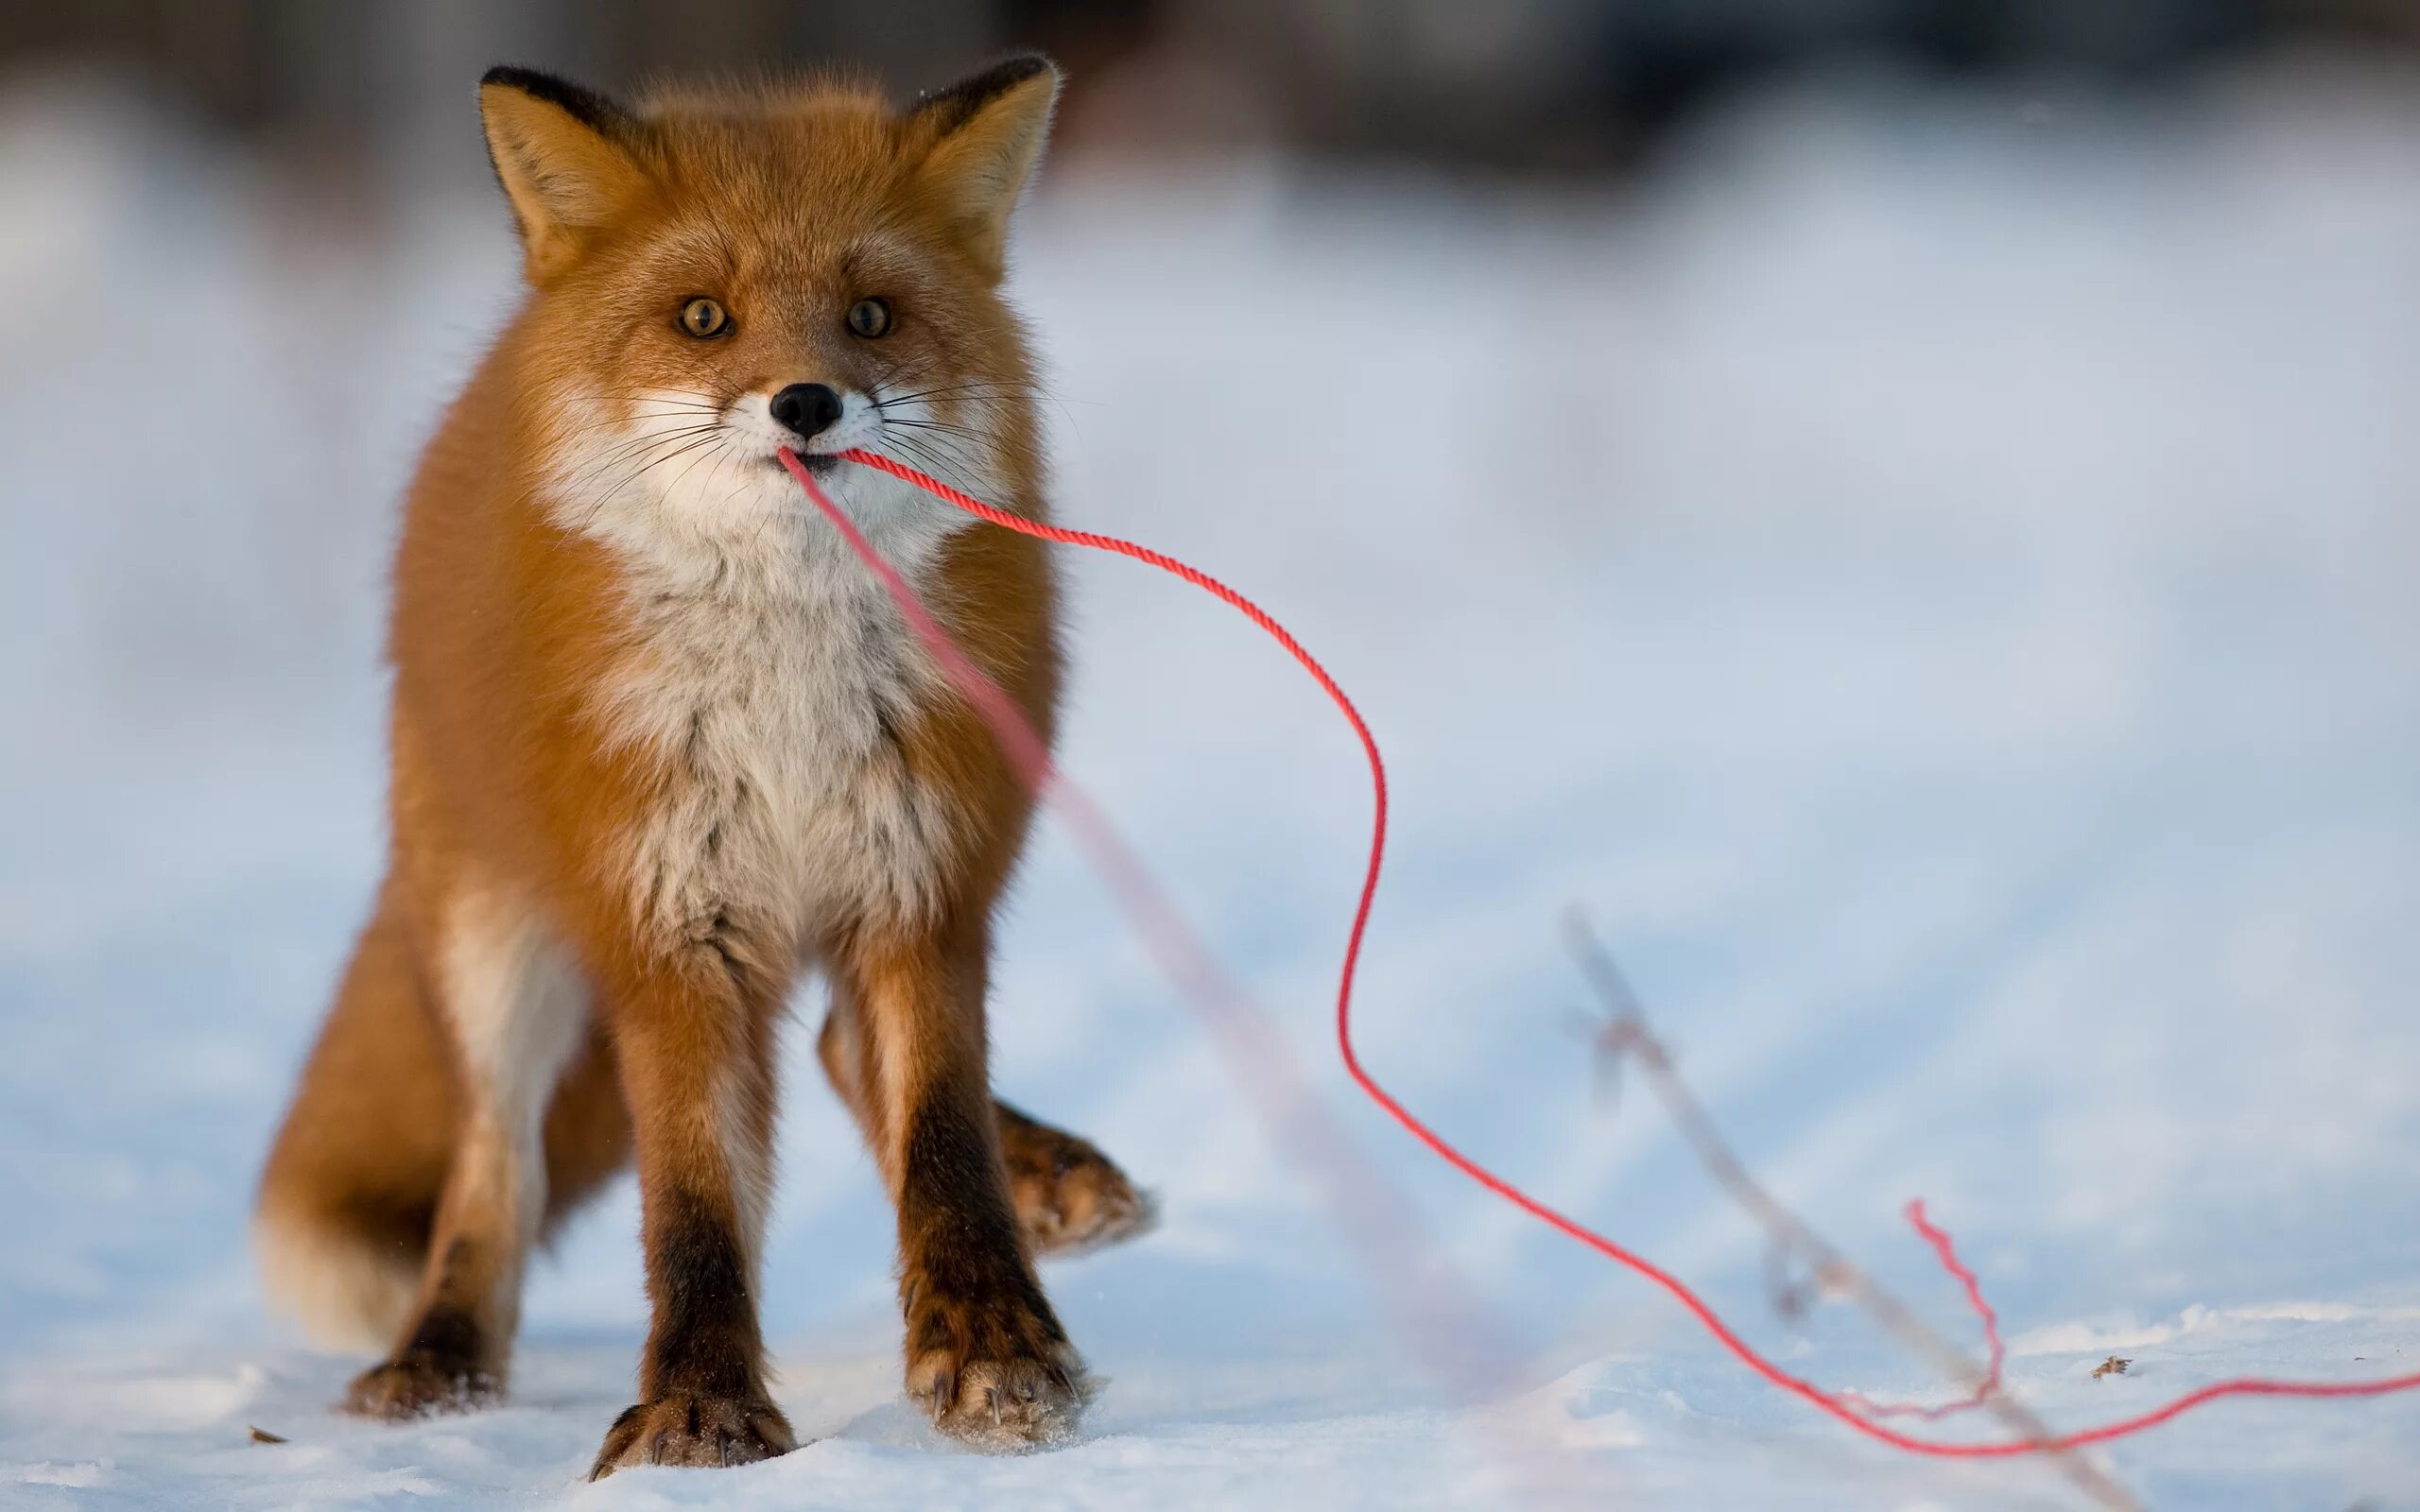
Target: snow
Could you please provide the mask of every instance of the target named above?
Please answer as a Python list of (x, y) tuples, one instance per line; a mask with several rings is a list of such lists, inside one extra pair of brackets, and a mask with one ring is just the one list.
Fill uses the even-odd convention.
[[(1626, 194), (1581, 197), (1342, 178), (1286, 163), (1065, 163), (1026, 221), (1018, 283), (1052, 367), (1063, 519), (1134, 536), (1232, 579), (1288, 619), (1357, 697), (1389, 750), (1400, 825), (1365, 971), (1360, 1042), (1378, 1075), (1487, 1160), (1684, 1274), (1790, 1368), (1884, 1399), (1945, 1388), (1843, 1308), (1788, 1322), (1768, 1304), (1760, 1246), (1637, 1092), (1599, 1108), (1555, 917), (1578, 900), (1610, 938), (1700, 1093), (1775, 1189), (1956, 1338), (1974, 1325), (1896, 1211), (1920, 1194), (1978, 1269), (2011, 1334), (2011, 1381), (2051, 1423), (2082, 1427), (2249, 1371), (2341, 1380), (2420, 1369), (2420, 1021), (2410, 1002), (2420, 954), (2420, 446), (2408, 414), (2420, 371), (2420, 120), (2409, 78), (2277, 68), (2158, 105), (1809, 88), (1732, 112)], [(575, 1227), (533, 1280), (511, 1405), (397, 1430), (327, 1413), (356, 1362), (308, 1352), (263, 1314), (244, 1247), (249, 1184), (377, 868), (383, 550), (413, 448), (510, 297), (505, 217), (471, 176), (334, 211), (103, 90), (0, 98), (0, 260), (20, 298), (0, 307), (0, 1503), (9, 1506), (1291, 1506), (2054, 1507), (2080, 1494), (2045, 1465), (1923, 1463), (1868, 1445), (1749, 1378), (1650, 1288), (1474, 1193), (1348, 1096), (1325, 1008), (1368, 812), (1357, 753), (1316, 693), (1228, 612), (1128, 563), (1075, 560), (1077, 679), (1064, 754), (1283, 1026), (1294, 1055), (1484, 1305), (1512, 1378), (1439, 1381), (1058, 831), (1032, 855), (1005, 936), (995, 1016), (1003, 1092), (1098, 1139), (1163, 1196), (1160, 1232), (1046, 1278), (1107, 1391), (1076, 1446), (1000, 1460), (939, 1446), (899, 1400), (883, 1199), (795, 1033), (766, 1318), (804, 1451), (748, 1471), (578, 1478), (629, 1390), (644, 1314), (627, 1186)], [(2151, 1506), (2387, 1505), (2420, 1484), (2420, 1400), (2224, 1402), (2090, 1457)]]

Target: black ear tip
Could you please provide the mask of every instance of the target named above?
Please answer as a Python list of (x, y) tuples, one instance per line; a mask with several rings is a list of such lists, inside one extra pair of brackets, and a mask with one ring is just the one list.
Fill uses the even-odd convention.
[(605, 96), (556, 76), (538, 70), (513, 65), (497, 65), (487, 70), (480, 78), (481, 89), (501, 85), (560, 108), (582, 123), (598, 131), (613, 131), (628, 121), (627, 112)]
[(537, 94), (548, 86), (560, 87), (562, 81), (535, 70), (509, 64), (500, 64), (490, 68), (480, 77), (480, 86), (500, 85), (516, 89), (525, 93)]
[(987, 72), (987, 77), (994, 80), (998, 87), (1006, 88), (1041, 75), (1056, 75), (1060, 72), (1052, 60), (1038, 52), (1027, 51), (1005, 56)]
[(945, 130), (952, 129), (999, 95), (1038, 77), (1060, 77), (1059, 69), (1048, 58), (1035, 51), (1008, 55), (986, 68), (952, 85), (925, 92), (913, 102), (913, 112), (937, 112)]

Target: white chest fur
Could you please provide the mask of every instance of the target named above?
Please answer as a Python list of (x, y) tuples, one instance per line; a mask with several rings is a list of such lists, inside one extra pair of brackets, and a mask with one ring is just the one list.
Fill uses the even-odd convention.
[[(708, 938), (732, 927), (797, 947), (841, 920), (907, 921), (933, 911), (960, 825), (946, 795), (912, 782), (899, 738), (943, 684), (879, 587), (783, 476), (761, 469), (742, 486), (724, 479), (711, 497), (628, 494), (566, 504), (624, 563), (628, 639), (614, 674), (597, 691), (592, 712), (607, 745), (642, 750), (665, 780), (626, 841), (625, 874), (638, 927), (668, 944)], [(928, 587), (939, 548), (959, 523), (882, 475), (849, 468), (831, 481), (830, 492), (910, 580)]]

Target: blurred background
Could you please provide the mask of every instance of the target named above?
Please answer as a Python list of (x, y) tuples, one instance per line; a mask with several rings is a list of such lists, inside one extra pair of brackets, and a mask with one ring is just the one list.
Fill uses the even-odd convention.
[(191, 123), (307, 172), (313, 163), (348, 179), (453, 165), (462, 155), (461, 80), (506, 58), (615, 86), (654, 75), (806, 66), (856, 68), (918, 87), (1010, 47), (1046, 49), (1082, 81), (1061, 126), (1062, 149), (1157, 153), (1260, 147), (1443, 170), (1599, 180), (1635, 166), (1669, 133), (1741, 93), (1840, 63), (1976, 84), (2014, 80), (2173, 93), (2219, 70), (2286, 48), (2321, 47), (2396, 57), (2420, 43), (2420, 9), (2401, 0), (536, 0), (520, 5), (405, 0), (85, 0), (85, 4), (18, 4), (0, 15), (0, 60), (20, 76), (54, 72), (112, 76)]
[[(381, 866), (384, 557), (418, 444), (516, 298), (517, 255), (480, 146), (474, 81), (508, 60), (624, 89), (651, 75), (826, 66), (868, 71), (905, 98), (1016, 46), (1049, 50), (1069, 73), (1054, 153), (1023, 217), (1011, 280), (1046, 365), (1061, 516), (1171, 549), (1259, 595), (1329, 661), (1388, 742), (1400, 825), (1366, 975), (1364, 1043), (1377, 1071), (1478, 1152), (1694, 1277), (1831, 1380), (1889, 1395), (1927, 1381), (1852, 1320), (1762, 1309), (1763, 1251), (1640, 1104), (1597, 1105), (1557, 913), (1590, 908), (1719, 1114), (1783, 1192), (1962, 1334), (1966, 1326), (1894, 1214), (1917, 1192), (1961, 1234), (2053, 1402), (2068, 1360), (2167, 1339), (2170, 1387), (2254, 1354), (2310, 1373), (2419, 1347), (2420, 783), (2420, 8), (2398, 0), (0, 0), (0, 1461), (80, 1455), (138, 1485), (206, 1472), (180, 1446), (266, 1412), (317, 1413), (349, 1366), (294, 1350), (258, 1312), (243, 1245), (252, 1174)], [(1931, 1497), (1951, 1472), (1790, 1447), (1803, 1419), (1756, 1395), (1635, 1285), (1454, 1185), (1342, 1094), (1324, 1014), (1367, 814), (1356, 753), (1321, 701), (1219, 610), (1118, 566), (1072, 561), (1077, 675), (1065, 752), (1288, 1030), (1323, 1096), (1413, 1195), (1489, 1305), (1576, 1458), (1620, 1451), (1632, 1486), (1727, 1484), (1759, 1506), (1832, 1478)], [(1170, 1422), (1384, 1411), (1399, 1342), (1312, 1200), (1053, 828), (1043, 830), (1004, 942), (996, 1017), (1002, 1092), (1098, 1139), (1165, 1196), (1165, 1231), (1055, 1283), (1141, 1454)], [(767, 1308), (805, 1429), (883, 1434), (850, 1416), (892, 1393), (887, 1223), (868, 1165), (803, 1053), (793, 1069)], [(530, 1297), (531, 1372), (572, 1409), (520, 1427), (574, 1469), (620, 1395), (642, 1319), (628, 1187), (572, 1230)], [(2187, 1425), (2118, 1460), (2179, 1505), (2330, 1504), (2419, 1482), (2403, 1417), (2280, 1445)], [(495, 1444), (498, 1485), (542, 1475)]]

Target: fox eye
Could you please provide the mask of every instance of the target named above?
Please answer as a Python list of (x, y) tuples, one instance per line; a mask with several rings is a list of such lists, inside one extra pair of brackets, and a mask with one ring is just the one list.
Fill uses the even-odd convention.
[(680, 314), (680, 325), (686, 334), (699, 338), (712, 338), (723, 334), (729, 326), (729, 318), (721, 304), (709, 298), (700, 297), (687, 301)]
[(848, 311), (847, 323), (854, 335), (869, 339), (881, 337), (890, 330), (891, 323), (891, 311), (886, 301), (878, 298), (868, 298), (858, 301)]

